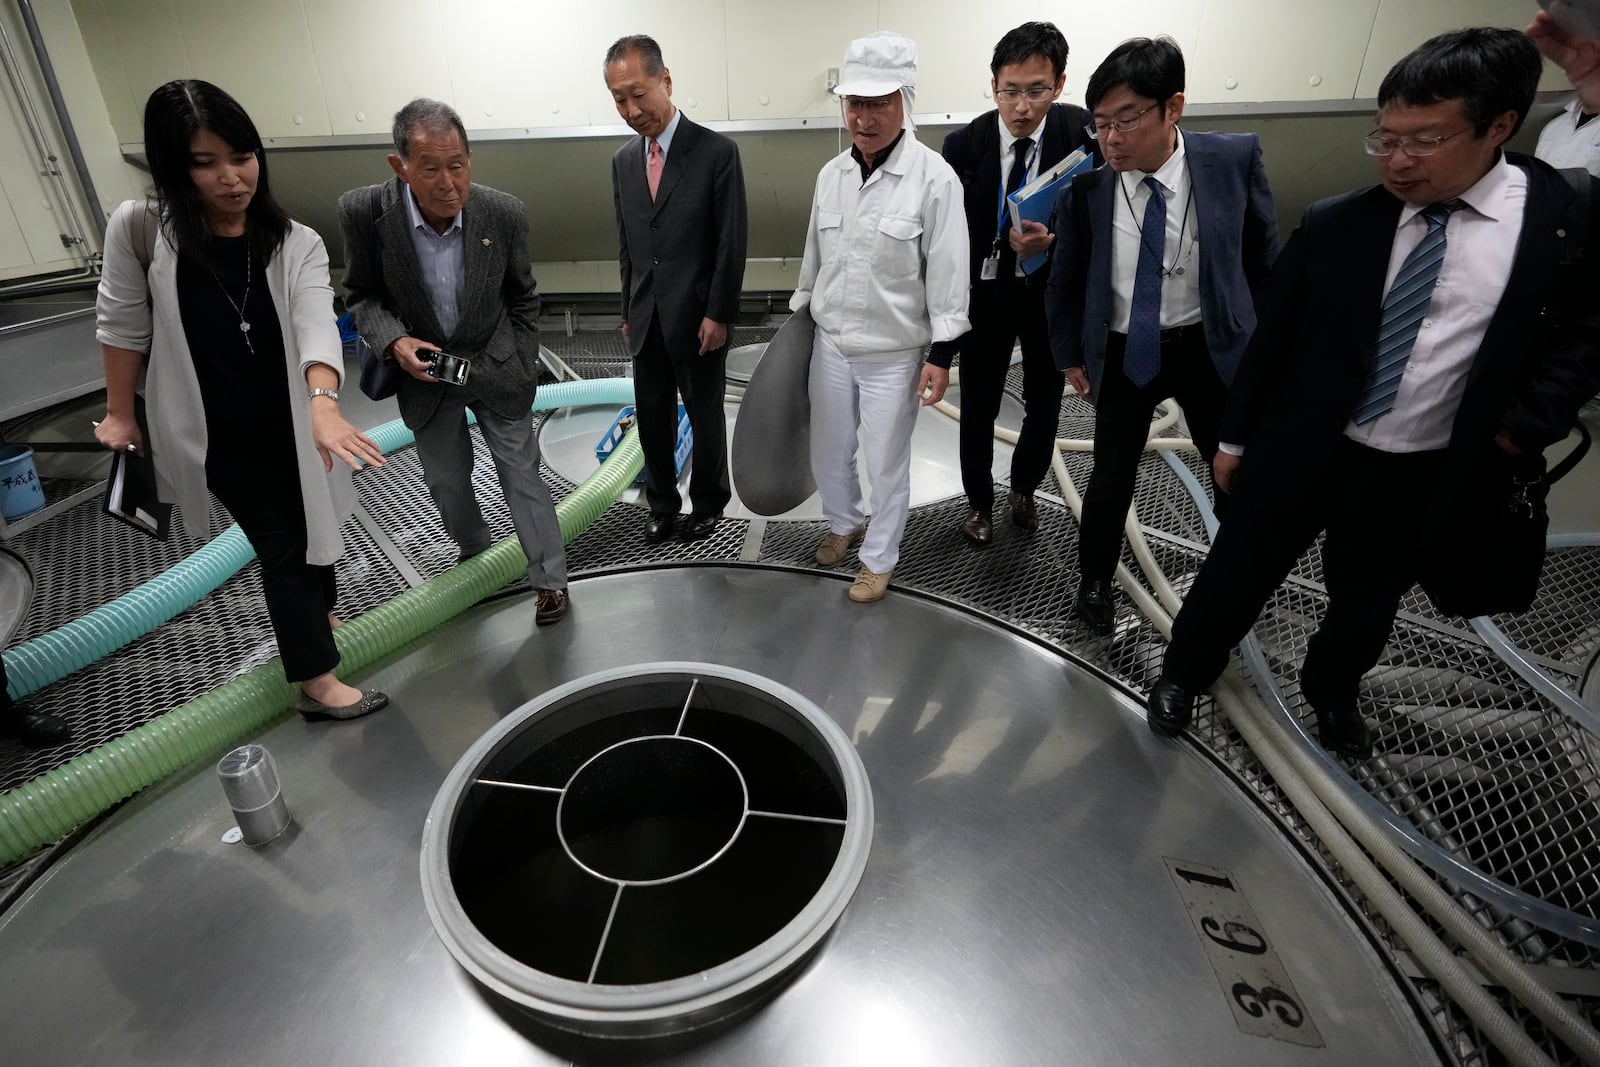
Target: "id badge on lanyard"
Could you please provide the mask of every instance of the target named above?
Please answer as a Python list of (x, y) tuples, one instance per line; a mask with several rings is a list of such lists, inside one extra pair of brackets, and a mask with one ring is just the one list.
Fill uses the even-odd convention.
[[(1001, 243), (1007, 212), (1007, 195), (1002, 184), (1000, 191), (995, 238), (993, 242), (990, 255), (980, 263), (980, 281), (990, 281), (998, 279), (1001, 253)], [(1040, 147), (1037, 140), (1029, 149), (1023, 186), (1034, 179)], [(1018, 276), (1023, 275), (1019, 264), (1015, 269)]]

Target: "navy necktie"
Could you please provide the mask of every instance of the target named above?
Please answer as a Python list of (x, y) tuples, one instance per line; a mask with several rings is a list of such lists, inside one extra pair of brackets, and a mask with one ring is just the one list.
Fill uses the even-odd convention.
[(1450, 213), (1460, 206), (1458, 201), (1428, 206), (1421, 213), (1427, 224), (1427, 233), (1404, 261), (1384, 300), (1376, 349), (1352, 418), (1359, 425), (1370, 422), (1391, 411), (1421, 324), (1426, 315), (1446, 251), (1446, 227)]
[[(1033, 144), (1032, 139), (1027, 137), (1017, 138), (1014, 144), (1014, 158), (1008, 175), (1005, 191), (1007, 196), (1017, 191), (1024, 184), (1028, 169), (1028, 156)], [(1003, 253), (1009, 251), (1009, 243), (1006, 238), (1012, 228), (1010, 213), (1007, 209), (1001, 231), (1001, 249)]]
[(1161, 294), (1166, 228), (1166, 208), (1165, 191), (1152, 175), (1143, 178), (1150, 191), (1140, 228), (1139, 251), (1135, 275), (1124, 361), (1124, 372), (1131, 381), (1142, 387), (1148, 385), (1160, 371), (1160, 328)]

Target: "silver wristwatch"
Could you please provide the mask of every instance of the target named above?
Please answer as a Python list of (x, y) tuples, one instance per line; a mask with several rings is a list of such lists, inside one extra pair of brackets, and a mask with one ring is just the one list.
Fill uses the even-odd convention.
[(308, 391), (308, 400), (313, 399), (319, 396), (325, 396), (329, 397), (337, 404), (339, 400), (339, 393), (336, 389), (319, 388), (315, 388)]

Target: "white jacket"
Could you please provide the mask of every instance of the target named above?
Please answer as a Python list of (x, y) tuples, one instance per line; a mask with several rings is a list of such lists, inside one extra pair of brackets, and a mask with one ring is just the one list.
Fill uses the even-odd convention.
[[(207, 431), (200, 390), (179, 309), (176, 284), (177, 253), (164, 236), (157, 239), (147, 277), (133, 246), (134, 213), (147, 211), (145, 201), (128, 201), (119, 206), (107, 224), (102, 274), (97, 293), (97, 338), (100, 343), (149, 355), (144, 394), (160, 498), (179, 505), (187, 532), (198, 538), (207, 535), (210, 504), (206, 481)], [(328, 473), (314, 444), (304, 372), (307, 365), (321, 362), (343, 375), (342, 349), (333, 311), (327, 252), (319, 235), (295, 222), (265, 272), (283, 338), (298, 469), (305, 506), (308, 538), (307, 563), (330, 565), (344, 553), (339, 526), (352, 513), (354, 500), (350, 468), (338, 460)], [(255, 398), (239, 397), (239, 404), (250, 404)]]
[(946, 161), (907, 131), (890, 156), (863, 185), (859, 165), (848, 150), (827, 163), (818, 175), (798, 284), (789, 305), (793, 311), (809, 304), (813, 318), (847, 359), (920, 359), (929, 342), (953, 340), (968, 332), (969, 246), (960, 181)]

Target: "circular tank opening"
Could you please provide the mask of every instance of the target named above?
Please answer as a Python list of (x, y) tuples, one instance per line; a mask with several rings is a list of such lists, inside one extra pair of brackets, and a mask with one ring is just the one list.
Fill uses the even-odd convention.
[(651, 664), (592, 675), (552, 691), (502, 720), (461, 759), (436, 798), (423, 835), (423, 895), (438, 934), (456, 959), (482, 982), (543, 1021), (595, 1036), (648, 1036), (703, 1026), (755, 1002), (819, 944), (847, 904), (864, 870), (872, 829), (871, 794), (854, 748), (830, 717), (792, 690), (746, 672), (705, 664)]
[(712, 862), (732, 844), (746, 816), (746, 790), (738, 768), (722, 752), (699, 740), (675, 737), (649, 737), (619, 743), (598, 754), (577, 771), (563, 792), (557, 819), (562, 844), (577, 863), (600, 878), (643, 886), (684, 877)]

